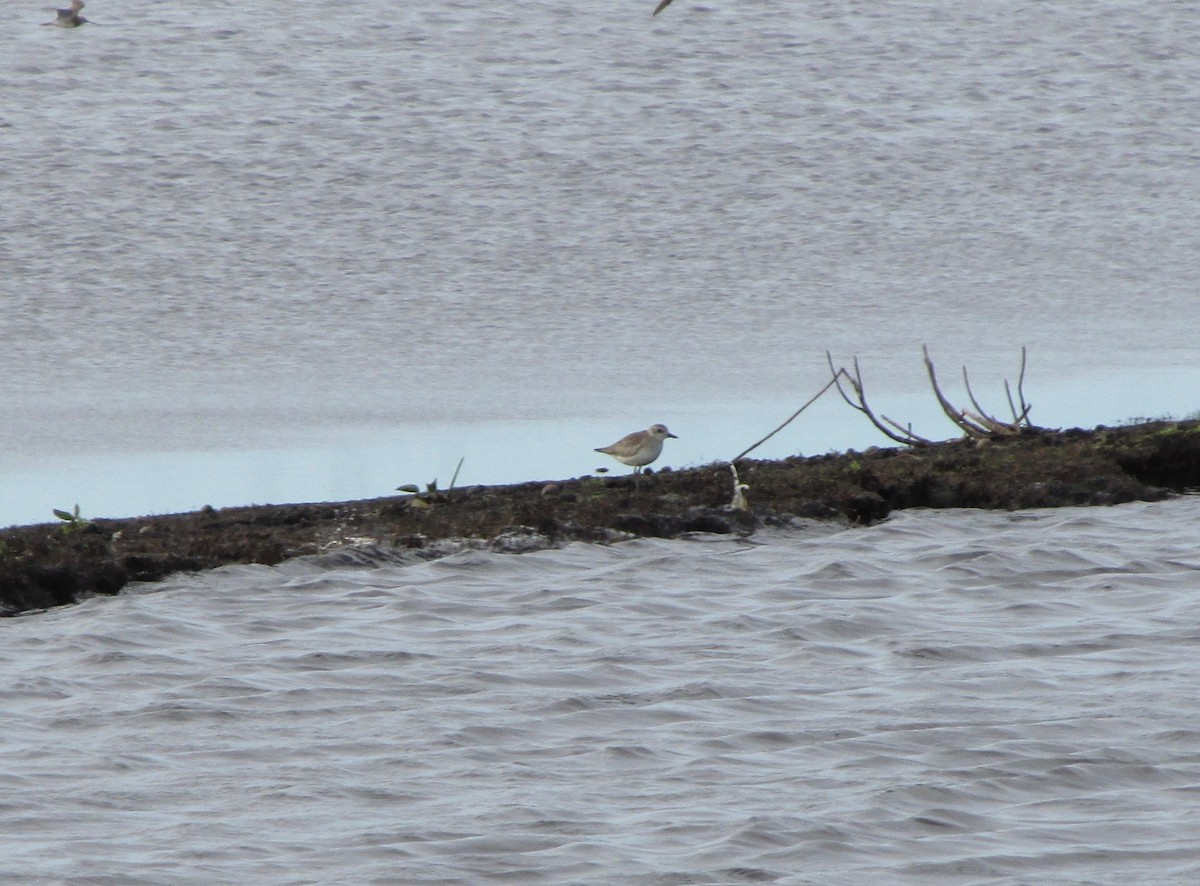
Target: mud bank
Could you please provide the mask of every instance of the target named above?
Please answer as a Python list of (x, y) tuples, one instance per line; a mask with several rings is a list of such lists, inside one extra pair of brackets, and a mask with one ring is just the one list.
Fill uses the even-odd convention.
[(725, 464), (645, 474), (638, 489), (628, 477), (602, 477), (454, 490), (451, 495), (393, 497), (340, 503), (251, 506), (163, 516), (15, 527), (0, 531), (0, 614), (12, 614), (74, 602), (95, 594), (114, 594), (131, 581), (156, 581), (174, 572), (202, 570), (233, 563), (275, 564), (291, 557), (349, 551), (370, 544), (436, 555), (441, 541), (459, 538), (479, 540), (500, 550), (521, 551), (572, 540), (608, 542), (636, 536), (670, 537), (690, 532), (750, 533), (764, 522), (785, 522), (794, 517), (827, 518), (867, 524), (883, 519), (893, 510), (913, 507), (1013, 509), (1155, 500), (1200, 486), (1200, 422), (1159, 421), (1113, 428), (1031, 432), (1018, 438), (980, 443), (958, 440), (916, 449), (888, 449), (738, 463), (742, 481), (748, 485), (749, 511), (731, 510), (732, 478)]

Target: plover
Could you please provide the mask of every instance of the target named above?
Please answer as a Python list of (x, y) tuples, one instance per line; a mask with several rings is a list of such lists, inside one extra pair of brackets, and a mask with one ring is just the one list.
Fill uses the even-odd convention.
[(639, 475), (642, 468), (656, 460), (661, 453), (665, 438), (678, 438), (662, 424), (654, 424), (648, 429), (632, 433), (607, 447), (594, 450), (609, 455), (623, 464), (634, 467), (634, 476)]
[(655, 16), (669, 5), (673, 0), (662, 0), (655, 9), (651, 16)]
[(86, 4), (81, 0), (72, 0), (70, 7), (66, 9), (56, 9), (56, 20), (52, 22), (45, 22), (46, 25), (54, 25), (67, 28), (77, 27), (85, 23), (89, 20), (79, 15), (79, 11), (83, 9)]

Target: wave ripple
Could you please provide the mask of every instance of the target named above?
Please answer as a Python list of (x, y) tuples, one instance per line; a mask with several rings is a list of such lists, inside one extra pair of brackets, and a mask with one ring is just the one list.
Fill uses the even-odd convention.
[(425, 563), (313, 561), (219, 570), (0, 624), (6, 729), (1, 735), (0, 878), (24, 882), (468, 881), (681, 883), (861, 882), (868, 876), (895, 882), (1109, 882), (1120, 876), (1184, 883), (1200, 873), (1190, 819), (1200, 782), (1196, 738), (1200, 627), (1200, 499), (1038, 513), (907, 512), (869, 529), (812, 528), (755, 539), (640, 540), (608, 547), (581, 545), (515, 556), (473, 549)]

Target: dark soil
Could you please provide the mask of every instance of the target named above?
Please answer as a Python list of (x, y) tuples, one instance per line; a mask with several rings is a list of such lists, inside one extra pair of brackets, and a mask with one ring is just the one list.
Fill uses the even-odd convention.
[(70, 603), (95, 594), (115, 594), (130, 581), (154, 581), (178, 571), (196, 571), (234, 563), (276, 564), (287, 558), (352, 548), (369, 542), (391, 548), (428, 549), (441, 539), (462, 538), (491, 540), (498, 549), (514, 551), (571, 540), (607, 542), (633, 536), (671, 537), (690, 532), (749, 533), (762, 523), (801, 517), (840, 519), (862, 524), (877, 522), (896, 509), (965, 507), (999, 509), (1115, 504), (1137, 500), (1156, 500), (1200, 486), (1200, 422), (1158, 422), (1089, 431), (1031, 431), (1019, 437), (980, 443), (960, 440), (914, 449), (890, 449), (739, 463), (741, 478), (749, 487), (750, 512), (729, 509), (733, 480), (726, 464), (644, 474), (638, 489), (628, 476), (462, 489), (431, 496), (403, 496), (354, 502), (243, 507), (164, 516), (16, 527), (0, 531), (0, 613), (9, 614)]

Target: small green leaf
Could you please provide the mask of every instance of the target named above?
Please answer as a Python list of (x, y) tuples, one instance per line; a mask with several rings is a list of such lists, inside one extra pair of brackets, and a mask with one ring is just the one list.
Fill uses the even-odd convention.
[(52, 511), (58, 519), (69, 522), (74, 522), (77, 518), (77, 516), (68, 512), (56, 508)]
[(420, 491), (418, 486), (414, 484), (406, 484), (397, 488), (398, 491), (415, 494), (419, 493)]

